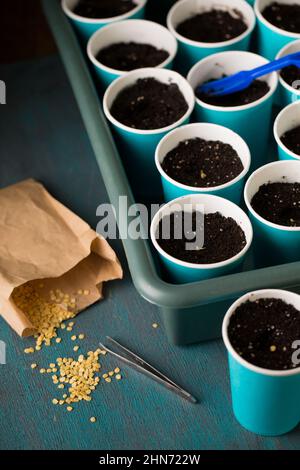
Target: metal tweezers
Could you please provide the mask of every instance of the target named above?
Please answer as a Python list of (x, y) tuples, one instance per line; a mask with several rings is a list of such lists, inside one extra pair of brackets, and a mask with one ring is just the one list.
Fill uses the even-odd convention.
[(100, 342), (100, 347), (137, 371), (144, 374), (165, 387), (176, 394), (192, 403), (196, 404), (198, 400), (185, 390), (183, 389), (141, 358), (123, 346), (111, 337), (107, 336), (106, 339), (115, 346), (121, 351), (123, 355), (113, 351), (101, 343)]

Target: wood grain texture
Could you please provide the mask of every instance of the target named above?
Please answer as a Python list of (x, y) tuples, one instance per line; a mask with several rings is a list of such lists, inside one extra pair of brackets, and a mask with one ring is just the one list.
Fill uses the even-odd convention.
[[(105, 300), (89, 309), (77, 318), (74, 333), (85, 332), (86, 338), (82, 345), (82, 351), (94, 350), (105, 335), (112, 335), (143, 356), (200, 399), (199, 405), (191, 405), (143, 376), (122, 366), (124, 381), (99, 385), (91, 403), (82, 404), (69, 414), (64, 408), (52, 406), (51, 399), (58, 393), (50, 378), (30, 369), (31, 362), (38, 362), (39, 366), (46, 365), (58, 356), (71, 354), (73, 344), (64, 332), (62, 344), (47, 348), (32, 356), (24, 355), (23, 350), (33, 340), (21, 340), (0, 318), (0, 339), (7, 343), (7, 364), (0, 367), (0, 449), (184, 449), (298, 449), (300, 445), (300, 428), (281, 438), (262, 438), (245, 431), (236, 423), (231, 410), (226, 354), (221, 341), (181, 348), (168, 345), (157, 309), (139, 297), (131, 283), (123, 253), (121, 242), (112, 242), (125, 268), (125, 280), (108, 284), (105, 288)], [(34, 177), (44, 183), (51, 193), (95, 227), (97, 222), (96, 207), (107, 198), (93, 154), (59, 58), (53, 57), (39, 61), (0, 66), (0, 78), (6, 80), (8, 91), (8, 104), (1, 107), (0, 128), (0, 188), (28, 177)], [(103, 369), (118, 365), (117, 361), (107, 356), (102, 362)], [(90, 416), (98, 417), (96, 425), (89, 422)], [(151, 325), (155, 321), (161, 325), (156, 331)]]

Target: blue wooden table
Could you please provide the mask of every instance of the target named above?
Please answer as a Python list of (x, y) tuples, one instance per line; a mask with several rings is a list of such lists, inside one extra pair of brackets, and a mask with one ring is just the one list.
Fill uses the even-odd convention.
[[(122, 381), (99, 385), (91, 402), (81, 404), (70, 414), (64, 408), (52, 405), (51, 401), (56, 392), (50, 377), (31, 370), (30, 364), (36, 361), (42, 367), (58, 357), (72, 353), (72, 342), (66, 339), (59, 345), (44, 349), (33, 356), (24, 354), (23, 350), (33, 340), (21, 340), (0, 318), (0, 339), (7, 343), (7, 364), (0, 367), (0, 449), (149, 449), (300, 449), (300, 428), (281, 438), (263, 438), (247, 432), (238, 425), (232, 414), (225, 348), (220, 341), (186, 347), (173, 347), (168, 344), (157, 309), (139, 297), (131, 282), (121, 244), (112, 241), (125, 269), (125, 280), (109, 283), (105, 288), (105, 300), (78, 316), (74, 332), (86, 333), (83, 351), (97, 349), (99, 341), (107, 335), (114, 336), (142, 355), (199, 398), (199, 405), (191, 405), (148, 379), (124, 367)], [(84, 128), (60, 60), (56, 56), (38, 61), (0, 67), (0, 78), (6, 82), (8, 104), (1, 107), (0, 130), (0, 188), (33, 176), (44, 184), (52, 194), (95, 227), (97, 222), (96, 207), (108, 199)], [(118, 363), (107, 355), (102, 362), (104, 368), (115, 367)], [(89, 423), (90, 416), (97, 416), (97, 424)], [(157, 329), (152, 328), (153, 321), (160, 325)]]

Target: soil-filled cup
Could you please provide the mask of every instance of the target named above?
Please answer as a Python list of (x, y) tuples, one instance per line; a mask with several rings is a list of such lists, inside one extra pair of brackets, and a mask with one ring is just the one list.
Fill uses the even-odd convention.
[[(279, 79), (278, 96), (277, 101), (279, 105), (283, 107), (288, 105), (300, 99), (300, 80), (295, 80), (288, 83), (281, 75), (279, 72)], [(289, 54), (300, 52), (300, 39), (290, 43), (280, 50), (276, 58), (277, 59), (281, 58)], [(290, 67), (285, 70), (291, 70)]]
[[(263, 78), (267, 83), (269, 87), (269, 91), (262, 97), (249, 103), (238, 106), (222, 106), (210, 104), (197, 97), (196, 99), (195, 114), (196, 120), (200, 122), (210, 122), (224, 126), (229, 128), (241, 136), (249, 146), (252, 158), (252, 170), (266, 162), (267, 148), (270, 128), (272, 108), (273, 96), (278, 84), (278, 78), (275, 72)], [(229, 51), (219, 53), (206, 58), (196, 64), (190, 71), (188, 75), (188, 80), (194, 90), (200, 85), (212, 79), (217, 79), (224, 75), (231, 75), (242, 70), (247, 70), (266, 64), (267, 60), (260, 56), (249, 52), (241, 51)]]
[(300, 295), (283, 290), (267, 289), (252, 292), (240, 297), (229, 309), (224, 318), (222, 332), (223, 340), (228, 352), (231, 389), (233, 412), (239, 423), (248, 430), (257, 434), (269, 436), (281, 435), (288, 432), (298, 425), (300, 418), (300, 406), (299, 402), (300, 390), (300, 368), (285, 370), (272, 370), (259, 367), (252, 364), (241, 357), (233, 347), (229, 339), (228, 330), (231, 319), (238, 307), (248, 301), (254, 302), (260, 299), (280, 299), (300, 311)]
[[(147, 199), (152, 198), (158, 199), (161, 186), (155, 163), (155, 149), (160, 140), (171, 130), (177, 127), (188, 123), (193, 110), (195, 100), (193, 91), (186, 79), (176, 72), (167, 69), (153, 68), (145, 68), (133, 71), (116, 79), (108, 88), (105, 93), (103, 101), (104, 112), (107, 118), (112, 125), (116, 135), (118, 143), (122, 150), (122, 154), (126, 170), (131, 180), (134, 181), (137, 195)], [(168, 126), (159, 129), (147, 130), (132, 128), (117, 121), (111, 113), (111, 108), (115, 100), (119, 93), (128, 87), (134, 85), (138, 80), (145, 78), (153, 78), (160, 82), (168, 85), (173, 84), (177, 85), (187, 104), (187, 109), (180, 119)]]
[[(200, 60), (212, 54), (223, 51), (234, 50), (248, 50), (250, 46), (250, 38), (255, 25), (255, 15), (251, 6), (245, 0), (180, 0), (173, 5), (167, 17), (167, 25), (169, 29), (178, 41), (178, 45), (177, 66), (182, 73), (186, 74), (191, 67)], [(231, 39), (218, 42), (200, 42), (185, 37), (177, 31), (178, 25), (193, 15), (208, 11), (215, 9), (223, 10), (231, 12), (238, 11), (242, 14), (243, 19), (248, 28), (241, 34)]]
[(127, 20), (118, 23), (114, 23), (106, 26), (97, 31), (90, 39), (88, 43), (87, 50), (89, 58), (93, 64), (98, 78), (100, 82), (105, 88), (110, 85), (112, 81), (128, 72), (107, 66), (101, 62), (101, 59), (97, 59), (97, 56), (101, 50), (118, 43), (127, 43), (134, 42), (140, 44), (145, 44), (150, 45), (158, 49), (164, 49), (168, 54), (167, 58), (157, 65), (157, 67), (171, 69), (173, 65), (173, 61), (177, 51), (177, 42), (168, 29), (154, 22), (145, 20)]
[[(262, 15), (263, 10), (275, 1), (273, 0), (256, 0), (255, 3), (254, 8), (257, 19), (257, 30), (258, 52), (263, 56), (269, 60), (274, 60), (279, 51), (290, 42), (300, 38), (300, 34), (287, 31), (277, 27), (272, 24)], [(279, 4), (300, 4), (299, 0), (280, 0)]]
[(67, 15), (74, 27), (82, 41), (86, 44), (92, 35), (99, 29), (111, 23), (116, 22), (127, 19), (143, 19), (145, 12), (145, 6), (148, 0), (133, 0), (136, 6), (127, 12), (126, 13), (108, 18), (99, 18), (99, 19), (84, 17), (77, 14), (74, 11), (80, 0), (62, 0), (62, 7), (66, 15)]
[[(281, 225), (270, 221), (258, 214), (252, 207), (252, 200), (262, 186), (272, 183), (300, 183), (300, 161), (287, 161), (272, 162), (258, 169), (251, 175), (246, 183), (244, 191), (244, 198), (248, 209), (254, 232), (254, 246), (256, 253), (257, 266), (264, 265), (278, 264), (299, 261), (300, 257), (300, 227)], [(292, 211), (292, 208), (286, 208), (286, 211)]]
[[(247, 253), (251, 245), (253, 236), (252, 226), (250, 220), (240, 207), (228, 200), (214, 195), (196, 194), (181, 197), (169, 202), (160, 208), (153, 218), (150, 229), (151, 239), (155, 249), (158, 253), (163, 265), (167, 272), (170, 279), (175, 283), (189, 283), (212, 278), (228, 274), (236, 271), (244, 261)], [(180, 260), (170, 255), (162, 249), (157, 240), (157, 231), (161, 220), (166, 216), (178, 211), (187, 212), (199, 211), (204, 214), (220, 213), (224, 217), (233, 219), (242, 230), (245, 236), (246, 242), (243, 248), (236, 254), (230, 258), (220, 262), (205, 264), (197, 264)], [(204, 224), (204, 240), (205, 238), (205, 222)]]
[(282, 140), (282, 136), (287, 132), (297, 127), (300, 127), (300, 101), (291, 104), (284, 108), (278, 115), (274, 123), (274, 136), (277, 143), (278, 149), (279, 160), (298, 160), (300, 163), (300, 155), (295, 153), (291, 150), (284, 144)]
[[(249, 148), (243, 139), (231, 130), (224, 127), (209, 123), (196, 123), (183, 126), (170, 132), (161, 140), (156, 149), (155, 158), (156, 165), (161, 177), (165, 201), (170, 201), (181, 196), (200, 193), (207, 194), (211, 194), (225, 198), (237, 204), (241, 202), (245, 178), (250, 166), (251, 158)], [(198, 138), (208, 141), (219, 141), (225, 144), (229, 144), (237, 154), (242, 164), (243, 169), (236, 177), (229, 181), (220, 185), (201, 187), (190, 186), (179, 182), (169, 176), (161, 166), (167, 154), (178, 146), (182, 141)], [(225, 164), (226, 160), (226, 155), (222, 155)]]

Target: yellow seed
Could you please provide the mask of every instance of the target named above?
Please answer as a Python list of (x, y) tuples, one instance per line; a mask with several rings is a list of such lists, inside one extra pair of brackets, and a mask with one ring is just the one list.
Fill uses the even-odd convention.
[(96, 418), (95, 417), (91, 417), (90, 420), (90, 422), (95, 423), (96, 422)]
[(108, 374), (106, 373), (101, 376), (105, 379), (108, 377)]
[(59, 389), (63, 389), (64, 388), (64, 384), (62, 383), (61, 382), (58, 386)]
[(70, 322), (69, 321), (68, 326), (73, 327), (74, 326), (74, 322)]
[(117, 375), (120, 371), (120, 368), (117, 367), (117, 369), (116, 367), (114, 371)]
[(104, 380), (109, 383), (111, 382), (111, 378), (109, 377)]
[(67, 398), (67, 394), (63, 394), (63, 398), (66, 399)]
[(152, 326), (154, 329), (157, 329), (159, 325), (157, 323), (153, 323)]
[(34, 348), (38, 351), (41, 350), (41, 346), (38, 345)]
[(80, 288), (77, 292), (78, 295), (82, 295), (83, 294), (83, 290), (81, 289)]
[(83, 294), (86, 296), (88, 296), (90, 293), (90, 291), (88, 290), (84, 290)]
[(59, 400), (59, 405), (63, 405), (65, 403), (64, 400)]
[(74, 341), (78, 338), (76, 337), (78, 336), (74, 335), (72, 337), (71, 335), (71, 340)]
[(50, 368), (49, 368), (45, 371), (48, 373), (52, 373), (52, 369)]
[(107, 374), (111, 377), (114, 375), (114, 371), (111, 371)]
[(24, 349), (24, 353), (29, 354), (33, 353), (34, 352), (34, 348), (31, 347), (29, 348)]
[(59, 337), (57, 337), (55, 341), (57, 342), (55, 343), (61, 343), (61, 338)]
[(36, 363), (32, 363), (31, 365), (31, 369), (35, 369), (37, 366), (37, 364)]
[(121, 374), (118, 374), (115, 376), (116, 380), (121, 380), (122, 378)]
[(85, 338), (85, 335), (83, 334), (79, 334), (78, 338), (81, 340)]
[(73, 409), (73, 407), (72, 406), (68, 406), (67, 409), (67, 411), (71, 412)]
[(66, 330), (68, 331), (72, 331), (73, 328), (71, 327), (67, 327)]
[(55, 366), (55, 364), (54, 363), (50, 363), (49, 366), (50, 368), (54, 368)]
[(77, 345), (76, 346), (75, 345), (73, 349), (76, 353), (79, 349), (79, 346)]
[(60, 327), (61, 329), (65, 329), (66, 327), (66, 326), (63, 322)]
[(277, 346), (274, 345), (270, 346), (270, 350), (271, 352), (275, 352), (276, 351), (276, 347)]
[(41, 368), (40, 371), (41, 374), (43, 374), (47, 371), (43, 368)]
[(56, 405), (58, 404), (58, 400), (57, 399), (53, 399), (52, 402), (55, 406)]

